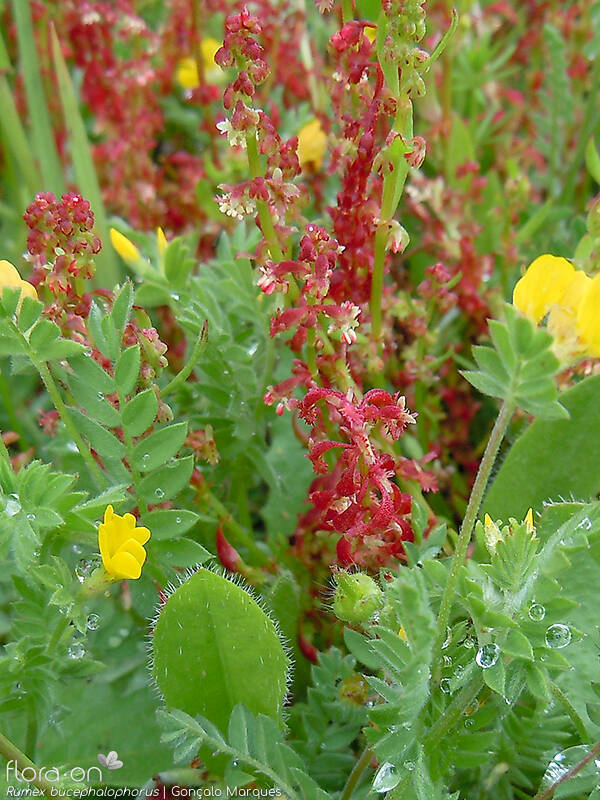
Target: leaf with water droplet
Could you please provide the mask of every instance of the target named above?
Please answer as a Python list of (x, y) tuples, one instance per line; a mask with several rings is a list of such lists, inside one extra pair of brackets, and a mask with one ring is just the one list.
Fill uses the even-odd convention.
[(401, 772), (390, 762), (386, 762), (381, 765), (376, 774), (373, 781), (372, 788), (373, 791), (379, 793), (385, 793), (395, 788), (401, 780)]
[[(540, 786), (540, 790), (547, 790), (581, 762), (590, 752), (590, 745), (578, 745), (558, 752), (549, 763), (543, 776)], [(574, 776), (570, 778), (558, 787), (553, 794), (554, 798), (579, 796), (588, 793), (597, 787), (600, 782), (600, 761), (597, 757), (592, 759)]]
[(570, 628), (566, 625), (557, 622), (556, 624), (549, 626), (545, 635), (545, 642), (547, 646), (553, 649), (562, 649), (570, 644), (572, 637)]

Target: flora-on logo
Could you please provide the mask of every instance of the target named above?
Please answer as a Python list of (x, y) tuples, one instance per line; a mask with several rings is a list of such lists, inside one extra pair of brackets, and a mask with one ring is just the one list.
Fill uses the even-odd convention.
[(108, 768), (109, 770), (113, 770), (120, 769), (123, 765), (122, 761), (118, 759), (118, 753), (114, 750), (105, 755), (100, 753), (96, 756), (101, 766)]

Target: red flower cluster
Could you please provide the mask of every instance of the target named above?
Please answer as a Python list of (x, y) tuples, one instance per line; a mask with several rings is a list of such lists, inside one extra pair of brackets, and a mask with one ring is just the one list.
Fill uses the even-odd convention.
[[(383, 441), (393, 442), (403, 434), (407, 426), (415, 422), (415, 416), (406, 410), (404, 397), (378, 389), (369, 390), (360, 402), (354, 402), (351, 396), (330, 389), (312, 388), (298, 406), (299, 417), (313, 427), (308, 442), (310, 459), (316, 473), (326, 475), (329, 469), (324, 456), (336, 447), (343, 450), (334, 470), (325, 481), (315, 481), (309, 495), (315, 511), (311, 521), (311, 526), (341, 534), (337, 544), (338, 561), (343, 564), (358, 563), (362, 565), (384, 564), (392, 557), (403, 557), (403, 540), (414, 538), (409, 520), (412, 499), (410, 495), (402, 492), (393, 480), (398, 470), (396, 459), (389, 453), (378, 452), (371, 437), (375, 428)], [(332, 424), (337, 425), (343, 441), (322, 438), (322, 431)], [(323, 408), (318, 405), (322, 400)]]

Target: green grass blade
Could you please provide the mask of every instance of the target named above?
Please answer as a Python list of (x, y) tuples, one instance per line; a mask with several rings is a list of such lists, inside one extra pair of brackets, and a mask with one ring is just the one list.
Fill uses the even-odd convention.
[(60, 44), (54, 27), (51, 27), (51, 36), (53, 60), (57, 77), (65, 124), (69, 139), (71, 154), (77, 185), (82, 195), (88, 200), (95, 215), (95, 227), (103, 242), (103, 248), (96, 258), (99, 270), (96, 281), (97, 285), (112, 287), (119, 282), (121, 275), (116, 256), (110, 245), (109, 229), (99, 184), (92, 157), (86, 130), (79, 109), (78, 99), (60, 48)]
[(38, 179), (38, 190), (52, 191), (59, 196), (65, 191), (64, 175), (56, 146), (49, 113), (44, 93), (35, 41), (29, 0), (13, 0), (13, 9), (17, 30), (20, 57), (32, 130), (33, 148), (41, 173), (41, 183)]

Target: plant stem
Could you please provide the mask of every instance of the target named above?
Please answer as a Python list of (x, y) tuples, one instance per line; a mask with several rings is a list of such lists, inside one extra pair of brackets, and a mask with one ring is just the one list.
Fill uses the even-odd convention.
[(93, 457), (90, 450), (81, 437), (74, 423), (62, 398), (57, 385), (46, 363), (32, 359), (34, 365), (38, 371), (54, 405), (59, 414), (64, 425), (76, 446), (80, 454), (87, 466), (98, 488), (102, 488), (106, 483), (105, 477)]
[(483, 680), (479, 674), (476, 674), (460, 691), (443, 713), (436, 721), (423, 740), (423, 744), (437, 746), (441, 737), (455, 724), (464, 712), (478, 695), (483, 685)]
[(550, 682), (550, 689), (553, 695), (563, 707), (573, 723), (583, 743), (588, 743), (590, 738), (583, 721), (575, 708), (563, 692), (554, 682)]
[(236, 521), (232, 517), (230, 513), (224, 505), (214, 495), (209, 489), (203, 493), (202, 497), (207, 503), (216, 512), (224, 526), (232, 533), (237, 542), (246, 547), (260, 564), (265, 565), (270, 561), (263, 551), (258, 547), (250, 534)]
[(460, 531), (456, 548), (453, 557), (447, 583), (442, 597), (437, 624), (437, 633), (433, 651), (432, 672), (432, 681), (436, 684), (439, 680), (442, 645), (446, 637), (448, 624), (460, 570), (465, 560), (472, 533), (483, 497), (498, 450), (515, 408), (511, 400), (504, 400), (493, 428), (478, 470)]
[(373, 756), (371, 748), (367, 746), (364, 750), (360, 757), (356, 762), (348, 778), (339, 800), (349, 800), (364, 771), (368, 766)]
[(46, 780), (31, 760), (8, 739), (0, 732), (0, 754), (9, 762), (15, 762), (15, 766), (22, 772), (26, 767), (32, 769), (35, 776), (27, 781), (31, 783), (48, 797), (52, 797), (53, 784)]
[(197, 339), (191, 354), (186, 364), (161, 391), (161, 397), (166, 397), (185, 382), (192, 372), (201, 354), (204, 347), (208, 341), (208, 328), (205, 322)]
[[(259, 218), (263, 233), (267, 242), (270, 254), (273, 260), (280, 261), (284, 259), (283, 253), (279, 244), (267, 200), (257, 199), (256, 202)], [(251, 177), (254, 178), (260, 177), (262, 174), (256, 136), (253, 130), (247, 134), (246, 139), (248, 160)]]
[(600, 753), (600, 742), (597, 742), (590, 750), (590, 752), (577, 764), (562, 776), (546, 790), (540, 789), (532, 800), (548, 800), (553, 797), (555, 791), (560, 785), (576, 775), (591, 761), (597, 757)]
[(342, 0), (342, 17), (343, 25), (351, 21), (354, 17), (353, 0)]
[(30, 705), (27, 714), (27, 722), (25, 744), (25, 751), (31, 754), (32, 757), (35, 758), (37, 747), (38, 727), (37, 718), (34, 706)]

